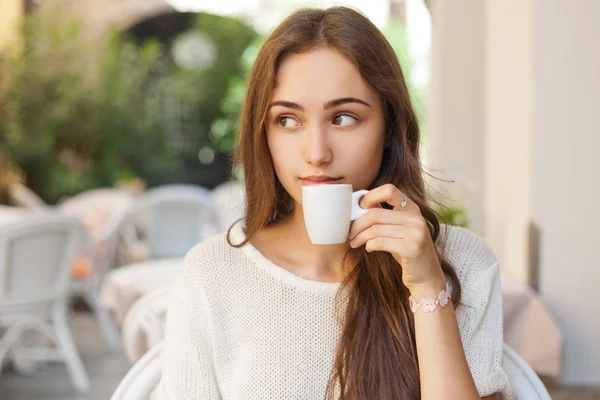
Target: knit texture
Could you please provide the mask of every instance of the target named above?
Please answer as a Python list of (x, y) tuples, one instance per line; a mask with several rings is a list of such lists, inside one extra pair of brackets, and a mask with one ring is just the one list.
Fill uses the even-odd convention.
[[(323, 399), (333, 364), (335, 349), (341, 330), (335, 311), (335, 294), (341, 284), (313, 281), (302, 278), (272, 263), (250, 244), (238, 249), (228, 245), (225, 233), (204, 241), (192, 249), (185, 258), (183, 274), (177, 280), (167, 314), (163, 373), (152, 399), (188, 400), (196, 399), (251, 400)], [(456, 270), (463, 289), (461, 305), (457, 308), (457, 319), (468, 363), (480, 395), (484, 396), (499, 392), (502, 399), (514, 399), (507, 375), (502, 369), (502, 306), (498, 264), (492, 252), (481, 237), (463, 228), (442, 226), (442, 234), (446, 239), (443, 248), (437, 243), (438, 249)], [(237, 244), (245, 238), (239, 222), (231, 231), (231, 240)]]

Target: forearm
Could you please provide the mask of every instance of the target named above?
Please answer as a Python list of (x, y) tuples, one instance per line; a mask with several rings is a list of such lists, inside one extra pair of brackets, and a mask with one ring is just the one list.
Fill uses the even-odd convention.
[[(438, 306), (434, 312), (426, 313), (420, 310), (415, 313), (415, 329), (417, 350), (419, 363), (422, 400), (452, 399), (469, 400), (480, 400), (479, 396), (465, 357), (455, 312), (451, 301), (444, 307)], [(424, 297), (437, 297), (444, 286), (440, 281), (439, 287), (423, 289), (411, 294), (417, 301)]]

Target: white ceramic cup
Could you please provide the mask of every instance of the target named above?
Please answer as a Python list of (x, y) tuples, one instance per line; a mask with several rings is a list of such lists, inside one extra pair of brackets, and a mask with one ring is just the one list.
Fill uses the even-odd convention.
[(346, 242), (350, 227), (350, 223), (368, 211), (360, 207), (359, 201), (369, 190), (363, 190), (352, 192), (352, 184), (317, 184), (302, 186), (302, 205), (305, 224), (312, 244), (336, 244)]

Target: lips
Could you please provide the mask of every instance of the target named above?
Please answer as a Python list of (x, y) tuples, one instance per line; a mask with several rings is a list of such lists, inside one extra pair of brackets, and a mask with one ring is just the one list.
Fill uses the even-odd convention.
[(308, 185), (331, 184), (338, 184), (342, 182), (344, 178), (338, 177), (334, 177), (322, 175), (313, 175), (311, 176), (301, 177), (300, 180), (303, 186)]

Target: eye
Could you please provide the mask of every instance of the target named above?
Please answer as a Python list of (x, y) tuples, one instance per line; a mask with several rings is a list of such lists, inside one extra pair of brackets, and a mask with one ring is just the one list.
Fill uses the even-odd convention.
[(333, 124), (339, 126), (345, 127), (346, 126), (350, 126), (355, 124), (357, 120), (357, 118), (345, 114), (342, 114), (335, 116), (332, 121)]
[(286, 116), (279, 116), (281, 117), (277, 117), (277, 122), (281, 127), (288, 128), (294, 127), (300, 125), (296, 120), (290, 117)]

